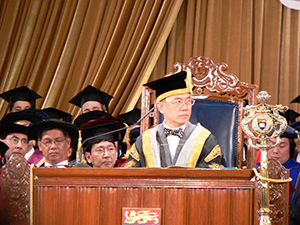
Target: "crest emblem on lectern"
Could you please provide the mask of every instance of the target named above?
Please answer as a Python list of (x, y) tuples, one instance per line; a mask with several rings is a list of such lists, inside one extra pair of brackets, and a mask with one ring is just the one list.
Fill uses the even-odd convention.
[(159, 225), (161, 224), (161, 209), (159, 208), (129, 208), (125, 207), (123, 208), (122, 209), (123, 213), (122, 211), (123, 216), (122, 221), (122, 225), (128, 225), (126, 224), (137, 225), (143, 224), (150, 225), (152, 224)]

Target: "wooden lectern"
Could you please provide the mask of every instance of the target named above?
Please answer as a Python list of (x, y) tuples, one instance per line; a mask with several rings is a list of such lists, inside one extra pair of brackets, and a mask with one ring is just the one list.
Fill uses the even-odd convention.
[(250, 180), (254, 173), (250, 170), (212, 170), (190, 169), (165, 169), (159, 168), (147, 169), (143, 168), (137, 169), (76, 169), (72, 168), (62, 169), (52, 169), (40, 168), (33, 171), (36, 177), (34, 184), (34, 224), (98, 224), (121, 225), (122, 207), (145, 208), (161, 208), (161, 223), (166, 225), (223, 224), (240, 225), (253, 224), (254, 208), (254, 196), (255, 182)]

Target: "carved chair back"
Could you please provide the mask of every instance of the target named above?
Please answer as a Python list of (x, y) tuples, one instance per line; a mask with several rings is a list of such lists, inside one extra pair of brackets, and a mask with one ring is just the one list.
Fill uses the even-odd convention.
[[(176, 72), (165, 75), (168, 76), (189, 69), (193, 75), (193, 98), (197, 101), (193, 107), (190, 121), (194, 124), (198, 122), (211, 131), (216, 137), (222, 150), (222, 153), (227, 167), (237, 167), (241, 168), (244, 165), (251, 169), (256, 166), (256, 151), (250, 151), (244, 153), (243, 131), (240, 125), (242, 118), (242, 108), (246, 99), (249, 105), (253, 105), (257, 104), (256, 96), (259, 90), (258, 86), (240, 81), (237, 76), (227, 72), (228, 65), (224, 63), (214, 63), (211, 59), (202, 56), (192, 58), (191, 57), (188, 63), (176, 63), (174, 66)], [(145, 86), (143, 86), (142, 99), (141, 116), (144, 116), (150, 109), (150, 107), (154, 101), (155, 91)], [(155, 108), (154, 112), (150, 114), (149, 118), (153, 118), (152, 124), (150, 119), (146, 119), (141, 122), (141, 134), (151, 126), (155, 126), (162, 122), (163, 118)]]

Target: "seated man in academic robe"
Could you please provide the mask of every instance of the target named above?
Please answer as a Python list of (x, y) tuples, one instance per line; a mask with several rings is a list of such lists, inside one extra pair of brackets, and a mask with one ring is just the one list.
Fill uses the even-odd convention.
[(22, 125), (16, 124), (9, 124), (11, 125), (4, 124), (0, 124), (0, 137), (1, 141), (5, 143), (9, 148), (5, 153), (4, 156), (3, 163), (5, 164), (9, 160), (12, 155), (12, 154), (17, 153), (22, 155), (23, 156), (25, 155), (28, 145), (27, 127)]
[(21, 87), (19, 87), (2, 93), (1, 92), (0, 97), (7, 101), (9, 104), (9, 113), (14, 112), (18, 112), (22, 110), (31, 108), (35, 108), (36, 100), (43, 97), (39, 95), (34, 91), (25, 86)]
[(102, 91), (101, 91), (94, 87), (90, 85), (88, 85), (88, 86), (71, 99), (69, 102), (81, 108), (81, 112), (83, 113), (87, 113), (93, 111), (101, 111), (108, 112), (108, 106), (110, 101), (113, 97), (106, 93)]
[[(86, 159), (90, 165), (94, 168), (106, 168), (121, 167), (122, 163), (121, 162), (122, 153), (120, 150), (120, 146), (125, 144), (123, 142), (126, 132), (125, 120), (119, 117), (107, 116), (103, 116), (97, 119), (92, 120), (81, 125), (80, 128), (82, 136), (82, 145), (84, 149)], [(84, 116), (89, 116), (89, 113), (85, 113)], [(125, 138), (129, 142), (129, 137)]]
[[(6, 124), (4, 125), (10, 126), (10, 124), (17, 124), (22, 125), (28, 127), (30, 124), (38, 122), (44, 120), (43, 111), (31, 108), (30, 109), (26, 109), (18, 112), (14, 112), (7, 114), (2, 118), (1, 123), (2, 124)], [(34, 141), (32, 140), (28, 142), (28, 146), (24, 156), (27, 161), (36, 165), (40, 163), (43, 163), (44, 156), (40, 150), (36, 147)]]
[[(33, 124), (29, 126), (28, 131), (28, 135), (30, 139), (36, 140), (40, 150), (43, 152), (45, 159), (44, 167), (57, 168), (63, 168), (68, 166), (69, 160), (70, 155), (71, 157), (72, 151), (71, 144), (78, 140), (79, 137), (78, 128), (73, 124), (56, 119), (51, 119), (38, 122)], [(73, 148), (76, 149), (76, 147)]]
[[(268, 158), (278, 160), (284, 167), (290, 171), (290, 176), (292, 179), (291, 183), (292, 185), (290, 188), (290, 194), (292, 194), (294, 189), (296, 185), (298, 175), (300, 171), (300, 163), (296, 162), (292, 157), (294, 155), (296, 144), (294, 140), (297, 136), (297, 131), (294, 129), (288, 126), (284, 132), (280, 135), (280, 143), (275, 147), (268, 150)], [(270, 138), (269, 143), (273, 144), (277, 143), (275, 139), (271, 139)]]
[(223, 167), (221, 164), (221, 150), (214, 135), (199, 123), (195, 125), (189, 122), (194, 101), (192, 98), (192, 74), (184, 71), (179, 73), (154, 81), (145, 85), (156, 91), (156, 106), (159, 111), (164, 117), (164, 122), (153, 128), (148, 130), (138, 137), (135, 143), (127, 153), (128, 161), (125, 167), (159, 167), (178, 166), (189, 167), (212, 168), (218, 168)]

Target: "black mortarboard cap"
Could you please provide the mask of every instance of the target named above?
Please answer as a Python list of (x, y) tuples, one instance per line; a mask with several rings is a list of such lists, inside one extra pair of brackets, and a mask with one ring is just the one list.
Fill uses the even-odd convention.
[(187, 93), (191, 93), (192, 95), (192, 77), (191, 73), (186, 71), (183, 71), (178, 73), (159, 79), (154, 81), (143, 85), (148, 87), (156, 91), (156, 97), (158, 102), (162, 100), (167, 97), (179, 94)]
[(298, 138), (298, 136), (299, 132), (295, 129), (289, 126), (287, 126), (285, 130), (280, 136), (281, 137), (283, 137), (291, 139)]
[(37, 111), (36, 113), (36, 109), (32, 110), (33, 109), (27, 109), (19, 112), (14, 112), (7, 114), (2, 118), (1, 123), (6, 124), (11, 124), (21, 120), (27, 120), (31, 122), (31, 123), (35, 123), (43, 120), (42, 116)]
[[(55, 128), (60, 129), (64, 131), (68, 134), (72, 141), (72, 143), (76, 143), (74, 142), (78, 141), (79, 135), (78, 129), (74, 124), (57, 119), (50, 119), (42, 121), (30, 125), (28, 128), (28, 137), (30, 141), (32, 139), (37, 140), (38, 134), (42, 133), (44, 131), (50, 130)], [(71, 146), (74, 147), (76, 146)]]
[(298, 96), (289, 103), (300, 103), (300, 95)]
[(0, 96), (2, 98), (11, 104), (12, 104), (17, 101), (26, 101), (31, 103), (31, 108), (35, 108), (36, 99), (43, 98), (34, 91), (25, 86), (17, 88), (1, 93)]
[(103, 111), (92, 111), (90, 112), (79, 115), (74, 121), (74, 124), (79, 128), (84, 124), (92, 120), (95, 120), (100, 118), (104, 116), (109, 116), (111, 115)]
[(134, 108), (134, 109), (126, 113), (122, 114), (119, 115), (119, 117), (123, 118), (129, 126), (133, 125), (135, 123), (140, 119), (141, 115), (141, 110), (137, 108)]
[(284, 113), (280, 113), (280, 115), (281, 115), (286, 118), (286, 119), (289, 125), (290, 124), (292, 123), (295, 122), (295, 119), (300, 116), (300, 114), (291, 109), (289, 109)]
[(110, 101), (113, 97), (106, 93), (97, 89), (94, 87), (90, 85), (89, 85), (75, 96), (69, 102), (79, 107), (82, 107), (83, 104), (88, 101), (97, 101), (106, 106), (107, 110)]
[(50, 108), (45, 108), (41, 110), (47, 114), (49, 118), (56, 119), (62, 119), (62, 120), (67, 122), (71, 122), (72, 118), (72, 115), (63, 111), (57, 109), (52, 107), (48, 107)]
[(294, 128), (295, 129), (299, 132), (300, 132), (300, 120), (295, 122), (294, 121), (291, 125), (290, 123), (290, 127)]
[(7, 135), (11, 133), (21, 133), (27, 135), (27, 127), (22, 125), (16, 124), (10, 124), (9, 126), (6, 124), (0, 123), (0, 137), (4, 136), (2, 135)]
[(113, 133), (115, 134), (113, 135), (117, 135), (118, 138), (115, 140), (120, 140), (122, 141), (124, 139), (126, 131), (125, 126), (125, 121), (123, 118), (110, 116), (104, 116), (100, 118), (95, 120), (92, 120), (80, 126), (80, 130), (82, 131), (84, 129), (88, 127), (103, 126), (101, 125), (111, 124), (117, 124), (117, 128), (113, 125), (113, 127), (108, 129), (112, 130), (116, 130), (121, 128), (125, 128), (124, 129)]
[[(93, 125), (93, 123), (90, 123), (89, 126), (86, 127), (81, 129), (82, 140), (83, 142), (88, 138), (95, 137), (95, 139), (92, 139), (84, 144), (85, 147), (91, 145), (96, 142), (102, 141), (103, 140), (108, 141), (114, 143), (115, 141), (119, 141), (119, 132), (117, 132), (109, 133), (109, 132), (117, 130), (119, 127), (117, 122), (112, 122), (114, 123), (110, 123), (98, 125)], [(102, 135), (104, 136), (96, 137), (96, 136), (98, 135)]]

